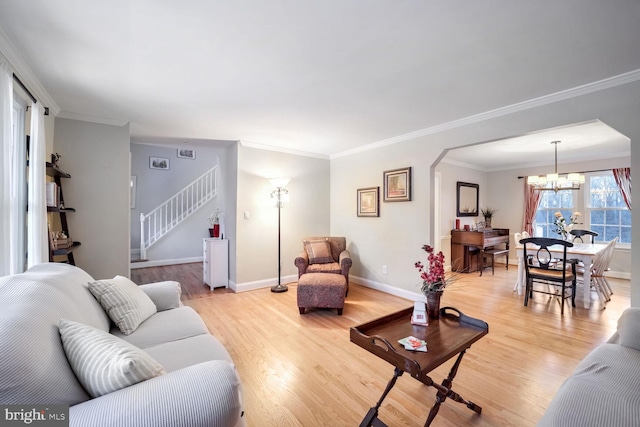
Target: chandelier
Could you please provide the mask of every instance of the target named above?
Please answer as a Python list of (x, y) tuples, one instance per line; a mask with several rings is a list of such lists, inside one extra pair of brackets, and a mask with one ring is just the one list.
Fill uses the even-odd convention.
[(580, 185), (585, 183), (585, 175), (578, 173), (558, 174), (557, 161), (557, 145), (562, 141), (552, 141), (551, 144), (553, 144), (555, 148), (555, 166), (554, 173), (550, 173), (545, 175), (535, 176), (528, 176), (527, 180), (529, 185), (534, 189), (541, 191), (552, 191), (556, 192), (560, 190), (580, 190)]

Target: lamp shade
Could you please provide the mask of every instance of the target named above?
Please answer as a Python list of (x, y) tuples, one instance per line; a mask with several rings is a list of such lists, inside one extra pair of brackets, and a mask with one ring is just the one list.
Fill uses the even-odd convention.
[(269, 179), (269, 181), (274, 187), (278, 188), (282, 188), (284, 187), (289, 183), (290, 179), (288, 178), (283, 177), (279, 177), (277, 178), (273, 178)]

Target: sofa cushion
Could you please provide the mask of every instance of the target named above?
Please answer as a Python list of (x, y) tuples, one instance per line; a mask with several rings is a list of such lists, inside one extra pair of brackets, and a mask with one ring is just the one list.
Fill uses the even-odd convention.
[(233, 362), (227, 350), (217, 338), (209, 334), (205, 334), (183, 339), (160, 344), (143, 349), (164, 367), (167, 372), (171, 372), (182, 368), (211, 360), (224, 360), (229, 362)]
[(173, 341), (180, 340), (194, 336), (209, 333), (207, 328), (200, 316), (190, 307), (184, 307), (158, 312), (139, 326), (136, 331), (128, 335), (124, 335), (121, 331), (116, 328), (112, 328), (111, 333), (142, 349), (163, 343)]
[(89, 289), (102, 306), (116, 326), (126, 335), (131, 334), (144, 321), (156, 313), (157, 309), (151, 298), (132, 281), (122, 276), (117, 276), (113, 279), (109, 280), (101, 280), (89, 283)]
[(325, 239), (321, 240), (305, 240), (303, 241), (305, 249), (308, 255), (310, 265), (311, 264), (319, 264), (330, 263), (334, 262), (331, 252), (331, 248), (328, 241)]
[(538, 425), (546, 427), (559, 426), (593, 427), (608, 426), (637, 426), (640, 419), (640, 394), (636, 392), (640, 379), (640, 351), (615, 344), (604, 344), (599, 346), (590, 353), (579, 363), (574, 372), (561, 386)]
[(155, 427), (239, 427), (245, 425), (242, 413), (242, 389), (234, 366), (226, 361), (215, 360), (191, 366), (176, 372), (172, 372), (74, 406), (69, 409), (70, 427), (104, 426)]
[(63, 263), (47, 263), (34, 266), (24, 273), (0, 278), (0, 299), (2, 306), (0, 313), (0, 336), (2, 340), (0, 347), (0, 402), (4, 404), (20, 404), (36, 402), (40, 404), (61, 404), (72, 405), (90, 398), (76, 378), (68, 362), (60, 341), (58, 326), (61, 318), (70, 319), (107, 332), (110, 325), (109, 318), (87, 288), (87, 283), (96, 280), (79, 268)]
[(97, 397), (157, 376), (165, 373), (163, 367), (145, 352), (126, 342), (104, 331), (98, 330), (89, 326), (63, 319), (60, 322), (59, 329), (63, 347), (73, 370), (79, 380), (92, 397)]

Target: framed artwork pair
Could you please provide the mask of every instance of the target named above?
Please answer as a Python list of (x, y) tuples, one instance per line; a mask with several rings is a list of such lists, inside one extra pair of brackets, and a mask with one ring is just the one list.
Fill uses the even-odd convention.
[[(411, 201), (411, 167), (407, 167), (383, 172), (383, 202), (394, 202)], [(379, 217), (379, 197), (380, 187), (369, 187), (365, 188), (357, 189), (357, 216), (362, 217)]]

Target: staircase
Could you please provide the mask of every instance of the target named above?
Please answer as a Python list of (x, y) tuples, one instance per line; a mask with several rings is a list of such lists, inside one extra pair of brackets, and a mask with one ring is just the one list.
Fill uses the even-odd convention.
[(141, 213), (140, 218), (141, 235), (140, 240), (140, 259), (145, 260), (147, 250), (179, 224), (205, 205), (217, 195), (217, 186), (216, 173), (218, 169), (218, 165), (216, 165), (192, 182), (186, 186), (176, 194), (147, 214)]

